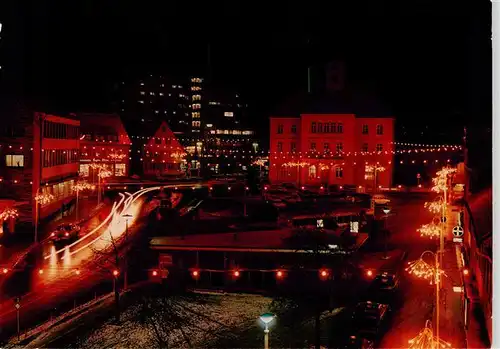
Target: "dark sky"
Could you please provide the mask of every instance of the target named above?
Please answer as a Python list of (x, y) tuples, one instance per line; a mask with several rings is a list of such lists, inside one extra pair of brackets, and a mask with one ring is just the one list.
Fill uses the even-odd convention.
[(330, 1), (326, 2), (250, 1), (62, 1), (35, 0), (13, 2), (3, 18), (5, 42), (0, 50), (5, 72), (4, 80), (19, 82), (25, 94), (39, 96), (73, 109), (100, 109), (106, 104), (112, 82), (127, 76), (149, 72), (183, 74), (203, 72), (207, 62), (207, 47), (210, 42), (213, 79), (225, 84), (236, 86), (247, 98), (257, 116), (266, 119), (274, 105), (285, 97), (306, 86), (306, 68), (308, 64), (328, 61), (331, 57), (345, 59), (352, 81), (368, 86), (390, 106), (397, 118), (416, 122), (424, 118), (440, 122), (471, 120), (489, 120), (491, 112), (491, 5), (489, 1), (452, 1), (430, 0), (404, 1)]

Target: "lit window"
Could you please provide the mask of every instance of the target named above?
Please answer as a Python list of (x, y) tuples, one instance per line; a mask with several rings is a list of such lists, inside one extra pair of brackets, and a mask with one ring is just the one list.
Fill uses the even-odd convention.
[(89, 175), (89, 164), (80, 164), (79, 171), (79, 175), (83, 177), (88, 177)]
[(9, 167), (24, 167), (24, 155), (6, 155), (6, 166)]
[(164, 87), (164, 84), (161, 84), (160, 87)]
[(144, 91), (140, 91), (140, 95), (145, 95), (145, 92)]
[(330, 133), (330, 123), (325, 123), (324, 126), (324, 133)]
[(206, 124), (206, 127), (209, 128), (213, 127), (213, 124)]
[(154, 92), (150, 92), (150, 95), (153, 96), (156, 94)]
[(172, 85), (172, 89), (173, 87), (174, 89), (178, 87), (176, 85)]
[(296, 150), (296, 143), (295, 142), (291, 142), (291, 152), (295, 152)]
[(182, 85), (179, 85), (178, 88), (182, 89)]
[(316, 178), (316, 166), (313, 165), (309, 167), (309, 178), (312, 178), (310, 179)]
[(343, 168), (337, 167), (335, 169), (335, 174), (336, 178), (342, 178), (343, 176)]
[(297, 128), (296, 125), (292, 125), (291, 128), (291, 133), (295, 133), (294, 134), (297, 132)]
[(383, 125), (379, 124), (376, 127), (376, 134), (378, 135), (382, 135), (383, 133)]
[(283, 148), (283, 144), (282, 142), (278, 142), (277, 145), (277, 150), (278, 152), (282, 152)]
[(312, 133), (316, 133), (316, 122), (312, 122), (311, 127), (311, 131)]
[(155, 110), (155, 113), (158, 114), (160, 112), (157, 110)]
[(224, 112), (224, 116), (227, 117), (233, 117), (234, 116), (233, 112)]
[(332, 133), (336, 133), (337, 131), (337, 124), (335, 123), (330, 123), (330, 132)]
[(159, 96), (163, 96), (165, 95), (161, 92), (160, 91)]
[(143, 86), (144, 86), (144, 83), (141, 82), (140, 85)]
[(365, 166), (365, 180), (373, 180), (374, 178), (374, 170), (373, 166)]
[(115, 176), (126, 176), (126, 164), (122, 163), (117, 163), (119, 164), (115, 164)]
[(137, 101), (142, 104), (144, 104), (144, 101), (142, 100)]
[(338, 123), (337, 126), (337, 133), (343, 133), (343, 125), (342, 123)]
[(279, 124), (278, 126), (277, 133), (279, 134), (283, 134), (284, 127), (283, 124)]
[(318, 127), (317, 131), (318, 133), (322, 133), (323, 131), (322, 123), (318, 123)]
[(363, 124), (365, 125), (362, 125), (362, 134), (368, 134), (369, 132), (369, 128), (367, 124)]
[(338, 153), (342, 153), (343, 151), (343, 143), (337, 143), (336, 146), (336, 152)]
[(381, 144), (377, 144), (376, 147), (376, 151), (378, 152), (382, 152), (383, 150), (383, 145)]
[(362, 148), (362, 152), (368, 152), (368, 143), (363, 143)]
[(316, 143), (312, 142), (314, 143), (311, 143), (310, 149), (313, 151), (317, 150), (316, 149)]

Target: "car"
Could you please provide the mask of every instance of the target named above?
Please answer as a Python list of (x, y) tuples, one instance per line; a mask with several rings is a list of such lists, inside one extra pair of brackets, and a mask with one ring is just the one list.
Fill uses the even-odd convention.
[(389, 305), (370, 301), (366, 301), (358, 303), (353, 312), (352, 319), (354, 328), (356, 331), (358, 336), (370, 340), (374, 340), (378, 339), (387, 326), (391, 309)]
[(385, 196), (380, 194), (377, 194), (372, 196), (372, 200), (378, 205), (385, 205), (391, 202), (391, 200)]
[(342, 342), (338, 347), (338, 348), (347, 349), (373, 349), (374, 347), (374, 342), (371, 340), (354, 335), (351, 335)]
[(381, 291), (395, 291), (399, 286), (399, 277), (397, 274), (386, 272), (382, 272), (375, 277), (372, 283), (372, 286), (374, 290)]
[(77, 240), (81, 229), (80, 225), (72, 223), (65, 223), (59, 225), (50, 235), (52, 242), (56, 244), (63, 244), (71, 242)]

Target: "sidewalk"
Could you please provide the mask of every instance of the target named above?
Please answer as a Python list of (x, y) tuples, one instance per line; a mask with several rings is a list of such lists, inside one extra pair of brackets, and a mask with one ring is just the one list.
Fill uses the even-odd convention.
[(479, 304), (473, 302), (468, 313), (468, 325), (465, 329), (466, 312), (463, 292), (454, 292), (453, 287), (463, 288), (467, 287), (470, 296), (475, 291), (473, 287), (470, 283), (464, 284), (462, 258), (459, 244), (453, 242), (452, 228), (458, 223), (457, 213), (452, 211), (458, 207), (449, 207), (446, 236), (445, 251), (443, 255), (443, 269), (447, 275), (443, 281), (443, 293), (441, 299), (441, 323), (440, 327), (442, 339), (451, 343), (453, 347), (464, 348), (489, 348), (490, 344), (483, 339), (484, 327), (484, 313), (482, 320), (480, 316), (475, 316), (476, 314), (481, 315), (482, 311)]

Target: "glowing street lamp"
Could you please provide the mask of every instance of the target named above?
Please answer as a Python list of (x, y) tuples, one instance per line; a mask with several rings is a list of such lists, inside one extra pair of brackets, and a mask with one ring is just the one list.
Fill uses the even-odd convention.
[(78, 221), (79, 209), (78, 211), (79, 197), (79, 192), (82, 191), (89, 190), (93, 190), (95, 189), (95, 185), (91, 184), (86, 181), (80, 181), (73, 185), (72, 190), (76, 192), (76, 221)]
[(39, 208), (41, 205), (45, 205), (53, 201), (55, 198), (52, 194), (48, 193), (39, 193), (34, 197), (35, 201), (35, 235), (34, 240), (36, 244), (38, 241), (38, 235), (39, 215)]
[(391, 210), (389, 207), (384, 207), (383, 209), (384, 215), (385, 213), (384, 220), (384, 226), (385, 230), (384, 235), (384, 254), (383, 259), (389, 259), (388, 254), (387, 256), (388, 244), (388, 237), (387, 222), (388, 216)]
[(416, 231), (420, 233), (421, 237), (427, 237), (431, 238), (431, 239), (440, 237), (442, 229), (437, 225), (433, 223), (429, 223), (431, 224), (424, 224)]
[[(434, 283), (436, 286), (436, 302), (435, 306), (436, 312), (436, 343), (440, 343), (439, 337), (440, 307), (440, 295), (441, 279), (441, 275), (446, 275), (442, 269), (441, 271), (438, 257), (438, 253), (434, 253), (431, 251), (424, 251), (418, 260), (408, 263), (408, 266), (405, 270), (411, 274), (423, 279), (428, 280), (431, 285)], [(435, 263), (434, 267), (423, 260), (423, 256), (428, 253), (434, 256)], [(437, 348), (436, 346), (428, 348)]]
[[(123, 214), (122, 217), (125, 218), (126, 225), (125, 236), (125, 244), (129, 243), (128, 242), (129, 218), (130, 219), (134, 217), (130, 214), (126, 213), (127, 214)], [(124, 290), (127, 290), (128, 284), (128, 260), (125, 256), (124, 284)]]
[(429, 320), (427, 320), (424, 329), (419, 332), (417, 336), (413, 338), (408, 341), (409, 346), (407, 347), (410, 349), (435, 349), (450, 348), (451, 344), (442, 340), (435, 336), (433, 334), (432, 328)]
[(270, 323), (274, 320), (276, 316), (274, 314), (270, 313), (264, 313), (266, 314), (262, 314), (259, 318), (264, 324), (265, 325), (264, 334), (264, 349), (268, 349), (269, 347), (269, 329), (268, 327)]
[(107, 178), (112, 176), (112, 174), (110, 170), (104, 169), (101, 167), (100, 169), (99, 167), (98, 178), (98, 205), (100, 204), (101, 198), (101, 179)]

